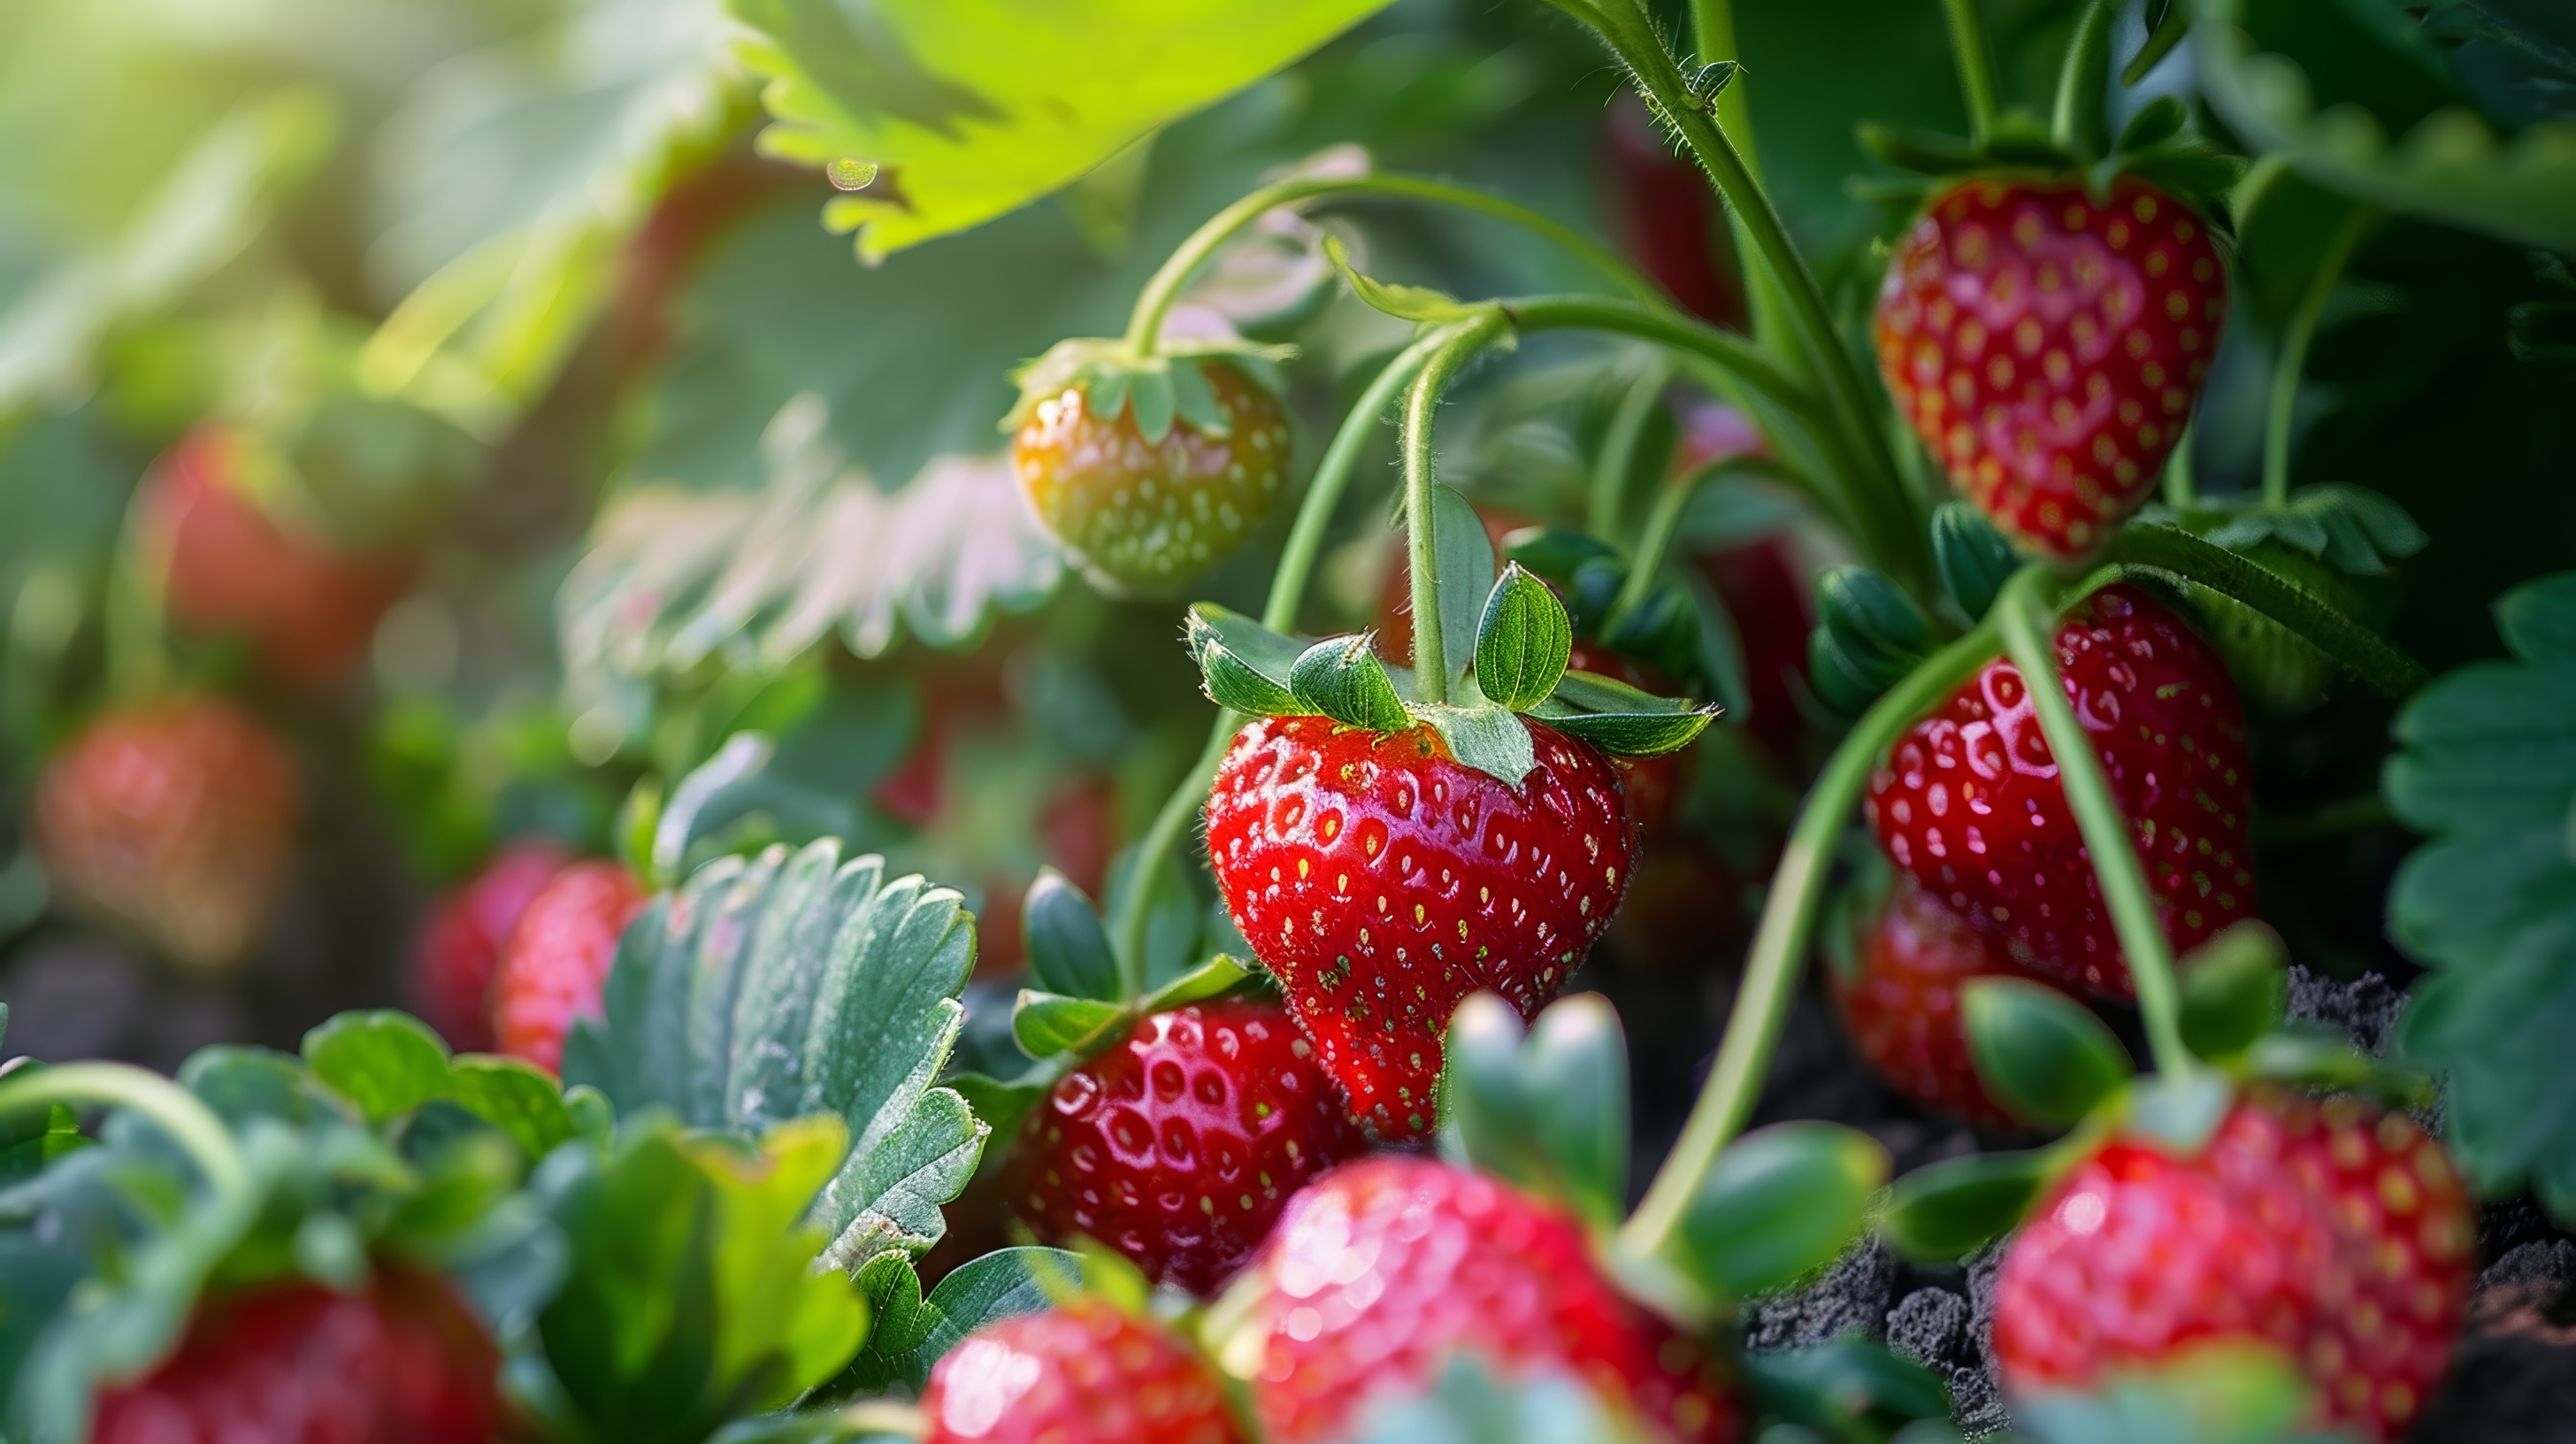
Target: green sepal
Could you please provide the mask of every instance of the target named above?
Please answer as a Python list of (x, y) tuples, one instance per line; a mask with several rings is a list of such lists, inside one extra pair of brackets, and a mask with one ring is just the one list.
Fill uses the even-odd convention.
[(1168, 365), (1169, 384), (1177, 419), (1203, 435), (1223, 438), (1231, 435), (1231, 424), (1218, 401), (1201, 359), (1174, 357)]
[(2422, 1071), (2360, 1052), (2342, 1032), (2329, 1028), (2294, 1025), (2265, 1033), (2232, 1061), (2241, 1075), (2294, 1085), (2360, 1093), (2392, 1106), (2414, 1109), (2429, 1108), (2439, 1097), (2434, 1078)]
[(1627, 1053), (1617, 1016), (1598, 995), (1576, 994), (1550, 1005), (1524, 1037), (1518, 1013), (1495, 993), (1479, 991), (1454, 1012), (1444, 1049), (1442, 1108), (1447, 1138), (1470, 1162), (1529, 1191), (1565, 1204), (1604, 1236), (1618, 1225), (1623, 1212), (1628, 1166)]
[(2017, 1152), (1977, 1154), (1930, 1164), (1895, 1181), (1880, 1219), (1881, 1237), (1901, 1256), (1926, 1263), (1961, 1258), (2017, 1227), (2062, 1166), (2058, 1150), (2044, 1149)]
[(2002, 586), (2021, 563), (2008, 539), (1970, 503), (1952, 499), (1936, 508), (1930, 525), (1935, 565), (1943, 586), (1966, 620), (1972, 623), (1982, 620)]
[(2123, 1133), (2182, 1157), (2195, 1156), (2209, 1143), (2235, 1101), (2236, 1089), (2228, 1076), (2211, 1069), (2194, 1068), (2187, 1072), (2154, 1074), (2139, 1080), (2129, 1091), (2125, 1116), (2120, 1120)]
[(1032, 976), (1045, 991), (1073, 997), (1114, 1001), (1122, 997), (1118, 967), (1098, 911), (1081, 889), (1052, 867), (1043, 867), (1024, 898), (1022, 913), (1023, 935)]
[(1281, 390), (1276, 364), (1295, 357), (1295, 347), (1214, 338), (1167, 342), (1151, 355), (1140, 355), (1120, 338), (1073, 338), (1061, 341), (1011, 374), (1020, 396), (1000, 425), (1005, 433), (1019, 429), (1039, 403), (1071, 389), (1081, 389), (1089, 414), (1107, 423), (1133, 407), (1138, 430), (1150, 443), (1164, 440), (1176, 419), (1207, 435), (1224, 436), (1231, 432), (1204, 368), (1216, 364), (1230, 365), (1252, 382), (1276, 394)]
[(1917, 605), (1887, 577), (1866, 567), (1840, 566), (1826, 570), (1817, 581), (1819, 624), (1861, 678), (1882, 691), (1905, 677), (1936, 648), (1930, 622)]
[(2350, 1433), (2305, 1427), (2319, 1412), (2314, 1388), (2292, 1360), (2268, 1343), (2240, 1338), (2191, 1345), (2154, 1364), (2115, 1369), (2091, 1391), (2034, 1389), (2015, 1400), (2015, 1423), (2041, 1444), (2352, 1444)]
[(1302, 649), (1297, 642), (1267, 628), (1251, 618), (1214, 603), (1193, 603), (1185, 622), (1185, 643), (1200, 669), (1206, 694), (1219, 705), (1250, 716), (1294, 716), (1303, 710), (1290, 687), (1290, 676)]
[(1384, 663), (1375, 655), (1373, 634), (1328, 638), (1307, 648), (1290, 667), (1290, 689), (1299, 708), (1349, 726), (1383, 733), (1401, 730), (1412, 722)]
[(2178, 962), (2182, 997), (2180, 1024), (2183, 1040), (2193, 1053), (2207, 1061), (2222, 1062), (2236, 1058), (2283, 1020), (2289, 982), (2280, 938), (2267, 925), (2249, 919), (2223, 931)]
[(1527, 726), (1513, 712), (1479, 698), (1462, 705), (1413, 703), (1411, 715), (1437, 732), (1453, 760), (1517, 787), (1537, 765), (1535, 741)]
[(1467, 303), (1431, 288), (1381, 282), (1362, 274), (1352, 265), (1340, 238), (1327, 232), (1323, 240), (1324, 253), (1350, 284), (1354, 293), (1365, 304), (1388, 315), (1420, 323), (1437, 324), (1458, 320), (1495, 308), (1493, 302)]
[(1891, 1163), (1885, 1148), (1856, 1130), (1827, 1122), (1792, 1122), (1761, 1128), (1733, 1142), (1716, 1157), (1683, 1213), (1678, 1239), (1687, 1269), (1700, 1285), (1718, 1297), (1740, 1299), (1778, 1291), (1841, 1258), (1866, 1226), (1873, 1196), (1886, 1185)]
[(1035, 1059), (1062, 1054), (1086, 1054), (1131, 1018), (1129, 1010), (1118, 1003), (1022, 989), (1017, 996), (1012, 1015), (1013, 1034), (1020, 1047)]
[(1551, 727), (1614, 754), (1628, 756), (1656, 756), (1679, 750), (1694, 741), (1720, 713), (1718, 706), (1658, 697), (1611, 678), (1585, 672), (1565, 672), (1550, 696), (1530, 713)]
[(1170, 365), (1162, 357), (1146, 358), (1129, 375), (1127, 398), (1138, 432), (1148, 444), (1159, 444), (1169, 435), (1178, 411)]
[(1479, 689), (1492, 701), (1513, 711), (1526, 711), (1547, 697), (1565, 672), (1573, 641), (1571, 618), (1551, 587), (1515, 562), (1508, 562), (1486, 599), (1475, 640), (1474, 673)]
[(1949, 1390), (1938, 1374), (1921, 1363), (1895, 1355), (1884, 1344), (1847, 1335), (1819, 1345), (1793, 1350), (1748, 1352), (1739, 1356), (1747, 1385), (1764, 1412), (1784, 1420), (1790, 1428), (1761, 1436), (1767, 1441), (1784, 1435), (1799, 1440), (1884, 1440), (1893, 1435), (1912, 1444), (1919, 1434), (1904, 1427), (1916, 1420), (1946, 1420), (1952, 1408)]
[(1209, 961), (1174, 978), (1138, 1001), (1136, 1011), (1139, 1016), (1145, 1016), (1232, 994), (1260, 981), (1266, 976), (1255, 966), (1221, 952), (1211, 957)]
[(2134, 1065), (2115, 1035), (2093, 1012), (2058, 989), (2032, 980), (2008, 977), (1973, 978), (1961, 990), (1962, 1016), (1976, 1073), (1989, 1092), (2011, 1112), (2045, 1127), (2070, 1127), (2127, 1083), (2135, 1074)]
[(2139, 110), (2123, 128), (2115, 143), (2115, 149), (2122, 151), (2140, 151), (2163, 143), (2179, 135), (2188, 121), (2188, 112), (2179, 99), (2170, 95), (2157, 97)]

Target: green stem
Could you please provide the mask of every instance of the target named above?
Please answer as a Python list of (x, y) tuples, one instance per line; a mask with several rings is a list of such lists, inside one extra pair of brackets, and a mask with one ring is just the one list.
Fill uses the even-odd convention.
[[(1428, 358), (1469, 328), (1461, 322), (1421, 336), (1383, 367), (1347, 414), (1308, 485), (1273, 579), (1261, 621), (1281, 633), (1293, 630), (1299, 606), (1321, 550), (1323, 538), (1382, 416)], [(1130, 882), (1112, 918), (1112, 935), (1126, 997), (1141, 996), (1151, 880), (1158, 875), (1196, 814), (1241, 718), (1220, 708), (1202, 752), (1175, 787), (1140, 840), (1129, 872)]]
[(1503, 334), (1510, 322), (1500, 309), (1485, 313), (1430, 355), (1408, 393), (1402, 442), (1415, 683), (1420, 700), (1435, 707), (1448, 702), (1448, 675), (1439, 605), (1434, 495), (1434, 422), (1438, 405), (1449, 384), (1478, 352)]
[(1606, 246), (1550, 218), (1509, 201), (1461, 186), (1409, 176), (1374, 175), (1355, 177), (1310, 177), (1285, 180), (1252, 192), (1216, 214), (1181, 244), (1147, 282), (1134, 305), (1125, 341), (1139, 353), (1152, 352), (1167, 314), (1191, 276), (1229, 237), (1270, 210), (1302, 200), (1336, 196), (1394, 196), (1443, 203), (1501, 219), (1537, 234), (1586, 262), (1646, 304), (1668, 307), (1670, 303), (1653, 281)]
[(1717, 1058), (1679, 1139), (1619, 1236), (1623, 1250), (1640, 1257), (1654, 1253), (1676, 1228), (1716, 1156), (1749, 1118), (1795, 994), (1796, 977), (1809, 948), (1826, 875), (1843, 828), (1881, 754), (1919, 715), (1995, 655), (1997, 637), (1991, 623), (1971, 631), (1929, 658), (1874, 704), (1839, 745), (1809, 792), (1774, 875)]
[(1945, 17), (1964, 101), (1968, 111), (1972, 141), (1982, 146), (1990, 137), (1999, 111), (1989, 54), (1975, 0), (1944, 0)]
[(1626, 523), (1636, 455), (1643, 433), (1662, 399), (1671, 376), (1667, 359), (1657, 352), (1644, 372), (1632, 381), (1609, 422), (1587, 499), (1587, 531), (1606, 540), (1615, 537)]
[(2131, 975), (2153, 1058), (2160, 1073), (2178, 1077), (2197, 1067), (2181, 1036), (2179, 991), (2173, 957), (2136, 844), (2136, 831), (2123, 813), (2100, 762), (2092, 735), (2084, 729), (2064, 695), (2055, 645), (2054, 579), (2044, 571), (2027, 567), (2006, 582), (1992, 611), (2006, 652), (2020, 672), (2059, 773), (2060, 784), (2078, 824)]
[(2123, 87), (2133, 87), (2140, 83), (2153, 68), (2180, 43), (2189, 30), (2190, 0), (2172, 0), (2166, 14), (2139, 51), (2121, 72), (2120, 80)]
[(1802, 479), (1792, 479), (1777, 462), (1760, 456), (1738, 455), (1711, 460), (1673, 478), (1662, 487), (1629, 559), (1629, 570), (1604, 619), (1604, 631), (1615, 634), (1621, 622), (1643, 604), (1671, 546), (1689, 502), (1704, 484), (1723, 475), (1749, 474), (1766, 475), (1804, 485)]
[(19, 1072), (0, 1083), (0, 1111), (45, 1104), (102, 1105), (128, 1109), (154, 1122), (189, 1158), (209, 1186), (213, 1211), (224, 1212), (247, 1204), (254, 1186), (247, 1166), (224, 1123), (191, 1093), (159, 1075), (126, 1064), (74, 1063)]
[(2266, 506), (2277, 508), (2287, 503), (2289, 489), (2290, 452), (2298, 389), (2307, 353), (2320, 318), (2350, 256), (2375, 216), (2368, 206), (2356, 205), (2317, 261), (2306, 292), (2286, 326), (2272, 376), (2264, 444), (2263, 495)]
[(2103, 117), (2109, 37), (2116, 10), (2115, 0), (2093, 0), (2082, 16), (2064, 57), (2052, 109), (2051, 136), (2056, 145), (2091, 160), (2099, 156), (2104, 147)]

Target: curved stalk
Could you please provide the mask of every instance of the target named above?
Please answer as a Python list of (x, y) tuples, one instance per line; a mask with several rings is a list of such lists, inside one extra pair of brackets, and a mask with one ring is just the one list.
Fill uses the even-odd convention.
[(1990, 137), (1999, 110), (1989, 56), (1975, 0), (1944, 0), (1945, 18), (1963, 98), (1968, 111), (1972, 141), (1981, 145)]
[(1736, 455), (1709, 461), (1668, 481), (1660, 491), (1629, 559), (1629, 570), (1605, 617), (1604, 630), (1611, 632), (1644, 601), (1669, 549), (1688, 504), (1704, 484), (1721, 476), (1739, 474), (1768, 475), (1811, 490), (1810, 484), (1788, 473), (1779, 463), (1760, 456)]
[(1622, 1249), (1641, 1256), (1653, 1253), (1677, 1227), (1707, 1170), (1750, 1115), (1793, 999), (1797, 975), (1807, 953), (1834, 847), (1881, 754), (1918, 715), (1997, 654), (1997, 634), (1989, 621), (1929, 658), (1873, 705), (1838, 747), (1808, 794), (1772, 882), (1715, 1064), (1675, 1146), (1618, 1237)]
[(2092, 0), (2083, 14), (2063, 59), (2052, 109), (2051, 136), (2055, 144), (2090, 159), (2098, 156), (2104, 148), (2103, 115), (2110, 30), (2116, 9), (2115, 0)]
[(1336, 196), (1369, 195), (1411, 198), (1456, 206), (1520, 226), (1580, 258), (1649, 306), (1670, 306), (1657, 284), (1609, 248), (1556, 221), (1520, 205), (1461, 186), (1409, 176), (1375, 175), (1355, 177), (1310, 177), (1285, 180), (1252, 192), (1213, 216), (1179, 246), (1146, 283), (1133, 309), (1125, 340), (1138, 352), (1152, 351), (1164, 320), (1189, 279), (1226, 239), (1270, 210), (1302, 200)]
[(2136, 831), (2121, 810), (2096, 752), (2094, 740), (2077, 719), (2062, 686), (2054, 641), (2053, 578), (2038, 569), (2026, 568), (2006, 581), (1992, 610), (2001, 639), (2033, 699), (2036, 716), (2058, 767), (2060, 785), (2075, 816), (2130, 971), (2157, 1072), (2178, 1077), (2198, 1067), (2179, 1033), (2180, 997), (2171, 947), (2155, 909), (2151, 887), (2136, 849)]
[(1476, 354), (1502, 334), (1509, 323), (1505, 313), (1498, 310), (1482, 315), (1432, 354), (1419, 372), (1408, 395), (1403, 436), (1404, 498), (1413, 629), (1415, 685), (1421, 700), (1435, 706), (1448, 702), (1447, 661), (1440, 623), (1435, 522), (1433, 425), (1440, 399), (1451, 382)]
[(1587, 499), (1586, 529), (1595, 536), (1611, 540), (1626, 522), (1635, 456), (1642, 436), (1670, 381), (1670, 365), (1659, 352), (1623, 394), (1608, 426)]
[(208, 1185), (216, 1212), (246, 1204), (254, 1188), (248, 1168), (224, 1123), (191, 1093), (159, 1075), (126, 1064), (74, 1063), (20, 1072), (0, 1084), (0, 1110), (41, 1104), (101, 1105), (128, 1109), (152, 1121), (186, 1154)]
[[(1308, 485), (1274, 576), (1261, 619), (1264, 625), (1281, 632), (1293, 630), (1296, 614), (1321, 549), (1323, 538), (1380, 418), (1429, 357), (1467, 330), (1467, 323), (1457, 323), (1421, 336), (1383, 367), (1346, 416)], [(1111, 921), (1114, 950), (1129, 997), (1141, 995), (1150, 880), (1156, 876), (1190, 823), (1241, 719), (1230, 711), (1219, 709), (1202, 753), (1182, 777), (1139, 842), (1129, 873), (1131, 881)]]
[(2286, 326), (2272, 376), (2264, 444), (2263, 497), (2266, 507), (2282, 507), (2288, 500), (2290, 454), (2298, 388), (2307, 352), (2323, 311), (2351, 254), (2375, 217), (2369, 207), (2357, 204), (2318, 260), (2308, 288)]

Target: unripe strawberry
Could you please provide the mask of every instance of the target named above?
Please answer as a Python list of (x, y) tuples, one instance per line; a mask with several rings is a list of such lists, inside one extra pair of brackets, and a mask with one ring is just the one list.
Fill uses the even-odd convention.
[(499, 1432), (498, 1353), (478, 1322), (443, 1280), (381, 1263), (363, 1291), (345, 1294), (299, 1279), (201, 1299), (176, 1350), (143, 1378), (108, 1390), (98, 1399), (93, 1444), (489, 1444)]
[(412, 957), (408, 984), (415, 1010), (458, 1051), (490, 1051), (495, 1045), (491, 993), (503, 950), (527, 905), (572, 860), (568, 848), (542, 837), (509, 844), (472, 878), (439, 900), (421, 927)]
[(2090, 1388), (2113, 1368), (2156, 1365), (2193, 1346), (2269, 1344), (2315, 1386), (2324, 1423), (2377, 1442), (2401, 1436), (2442, 1376), (2463, 1316), (2475, 1257), (2475, 1231), (2466, 1192), (2441, 1147), (2401, 1114), (2385, 1114), (2348, 1095), (2317, 1101), (2266, 1087), (2239, 1099), (2205, 1150), (2183, 1157), (2146, 1142), (2113, 1141), (2076, 1169), (2014, 1241), (1999, 1276), (1993, 1344), (2009, 1389)]
[(938, 1361), (921, 1400), (928, 1444), (1237, 1444), (1244, 1437), (1227, 1408), (1219, 1382), (1207, 1365), (1154, 1325), (1131, 1317), (1098, 1299), (1082, 1299), (978, 1328)]
[(132, 926), (169, 959), (195, 971), (220, 971), (240, 962), (257, 940), (287, 873), (298, 801), (294, 764), (266, 727), (228, 700), (204, 697), (104, 714), (79, 733), (47, 766), (37, 786), (33, 831), (55, 884), (67, 899)]
[(1991, 521), (2024, 545), (2058, 557), (2089, 553), (2146, 500), (2187, 421), (2226, 322), (2226, 270), (2205, 222), (2177, 199), (2134, 177), (2122, 178), (2099, 200), (2079, 181), (2014, 181), (1981, 176), (1937, 195), (1895, 249), (1877, 302), (1876, 342), (1883, 375), (1898, 408), (1959, 487)]
[(564, 1040), (575, 1018), (600, 1014), (602, 991), (624, 930), (650, 899), (638, 880), (619, 863), (593, 859), (565, 866), (526, 906), (510, 936), (493, 989), (493, 1018), (499, 1051), (527, 1060), (551, 1072), (559, 1068)]

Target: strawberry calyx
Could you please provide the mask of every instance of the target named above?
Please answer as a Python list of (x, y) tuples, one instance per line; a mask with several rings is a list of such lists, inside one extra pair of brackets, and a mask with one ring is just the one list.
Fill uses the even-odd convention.
[(1618, 603), (1634, 569), (1631, 558), (1617, 547), (1583, 532), (1541, 526), (1516, 529), (1503, 538), (1503, 555), (1551, 584), (1568, 611), (1577, 645), (1592, 643), (1671, 677), (1711, 683), (1702, 660), (1702, 622), (1690, 594), (1681, 584), (1668, 578), (1649, 586), (1641, 600), (1623, 610)]
[(999, 429), (1016, 432), (1042, 403), (1073, 389), (1083, 391), (1086, 409), (1106, 423), (1132, 408), (1138, 432), (1148, 444), (1160, 444), (1178, 423), (1210, 437), (1229, 437), (1233, 428), (1210, 380), (1209, 367), (1226, 366), (1278, 398), (1284, 398), (1285, 382), (1277, 367), (1295, 356), (1295, 347), (1216, 338), (1164, 339), (1148, 352), (1117, 338), (1073, 338), (1059, 342), (1011, 374), (1021, 393)]
[(2094, 147), (2079, 136), (2061, 135), (2030, 111), (2010, 110), (1997, 118), (1989, 134), (1979, 142), (1927, 130), (1865, 122), (1859, 128), (1860, 143), (1876, 158), (1916, 178), (1878, 184), (1873, 191), (1886, 199), (1920, 201), (1955, 181), (1968, 178), (2046, 182), (2078, 179), (2098, 198), (2108, 196), (2115, 181), (2132, 176), (2176, 197), (2222, 228), (2227, 224), (2226, 192), (2242, 175), (2246, 164), (2191, 128), (2183, 103), (2168, 95), (2143, 107), (2106, 147)]
[(1548, 585), (1515, 561), (1507, 564), (1471, 623), (1444, 616), (1442, 627), (1459, 632), (1448, 655), (1473, 661), (1450, 685), (1447, 702), (1425, 701), (1410, 668), (1391, 667), (1377, 656), (1369, 633), (1303, 642), (1214, 603), (1196, 603), (1188, 615), (1184, 639), (1201, 670), (1207, 696), (1232, 711), (1259, 716), (1322, 715), (1343, 726), (1386, 734), (1426, 725), (1456, 761), (1517, 787), (1537, 765), (1530, 731), (1514, 714), (1523, 714), (1611, 754), (1636, 757), (1662, 755), (1690, 744), (1719, 712), (1716, 706), (1660, 697), (1607, 677), (1566, 670), (1574, 638), (1567, 609)]

